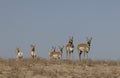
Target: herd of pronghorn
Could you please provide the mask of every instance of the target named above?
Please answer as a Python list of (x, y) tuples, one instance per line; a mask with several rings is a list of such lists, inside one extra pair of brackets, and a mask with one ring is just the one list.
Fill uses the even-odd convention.
[[(88, 59), (88, 53), (90, 49), (90, 46), (92, 38), (93, 37), (89, 38), (87, 37), (86, 39), (87, 43), (84, 43), (78, 44), (77, 48), (78, 50), (79, 59), (81, 60), (81, 54), (84, 53), (84, 59)], [(66, 59), (70, 59), (71, 56), (71, 54), (73, 58), (74, 46), (73, 41), (73, 37), (74, 36), (70, 37), (68, 42), (66, 46), (65, 45), (66, 51)], [(64, 46), (60, 47), (59, 45), (59, 49), (61, 50), (57, 51), (56, 52), (56, 47), (52, 47), (51, 53), (50, 51), (49, 54), (50, 59), (61, 59), (63, 51)], [(31, 53), (30, 51), (31, 55), (31, 58), (34, 59), (36, 58), (35, 45), (31, 45)], [(20, 51), (19, 48), (16, 48), (17, 56), (17, 60), (19, 60), (23, 59), (23, 52)]]

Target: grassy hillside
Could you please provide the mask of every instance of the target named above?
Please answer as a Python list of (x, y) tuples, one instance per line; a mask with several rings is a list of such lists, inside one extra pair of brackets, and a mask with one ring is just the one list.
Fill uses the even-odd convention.
[(37, 60), (25, 59), (21, 61), (17, 61), (14, 59), (0, 59), (0, 78), (119, 78), (120, 76), (120, 62), (118, 61), (95, 61), (89, 60), (88, 62), (75, 60), (71, 61), (73, 60), (49, 60), (38, 58)]

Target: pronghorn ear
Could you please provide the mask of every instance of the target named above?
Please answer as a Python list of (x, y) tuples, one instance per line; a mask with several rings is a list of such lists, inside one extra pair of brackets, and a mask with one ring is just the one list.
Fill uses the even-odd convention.
[(19, 48), (17, 48), (15, 49), (19, 51)]
[(92, 39), (92, 37), (88, 38), (87, 36), (86, 40), (89, 41), (93, 40)]

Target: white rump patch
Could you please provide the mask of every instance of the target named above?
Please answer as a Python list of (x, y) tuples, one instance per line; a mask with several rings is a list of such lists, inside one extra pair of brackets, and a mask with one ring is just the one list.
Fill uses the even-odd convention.
[(61, 55), (57, 56), (59, 55), (55, 54), (54, 53), (53, 58), (59, 59), (60, 57), (61, 59)]
[(84, 47), (80, 47), (78, 48), (82, 51), (84, 51), (85, 48)]
[(70, 51), (73, 51), (74, 49), (75, 48), (70, 48)]
[(35, 52), (32, 51), (31, 54), (32, 56), (36, 56)]
[(87, 51), (90, 49), (86, 48)]
[(55, 58), (59, 58), (57, 56), (59, 55), (55, 54), (52, 56)]
[(18, 57), (22, 57), (23, 55), (22, 51), (21, 53), (20, 51), (18, 54)]
[(83, 51), (88, 51), (90, 49), (86, 47), (87, 48), (83, 47), (79, 47), (80, 50)]

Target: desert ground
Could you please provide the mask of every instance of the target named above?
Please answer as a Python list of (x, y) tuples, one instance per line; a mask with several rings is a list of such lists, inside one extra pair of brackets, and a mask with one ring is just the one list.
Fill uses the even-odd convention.
[(86, 61), (72, 60), (51, 60), (40, 58), (35, 59), (37, 60), (29, 59), (24, 59), (20, 61), (16, 61), (16, 59), (2, 59), (1, 57), (0, 62), (0, 78), (120, 78), (120, 61), (114, 61), (106, 60), (108, 61), (100, 60), (94, 61), (90, 60)]

